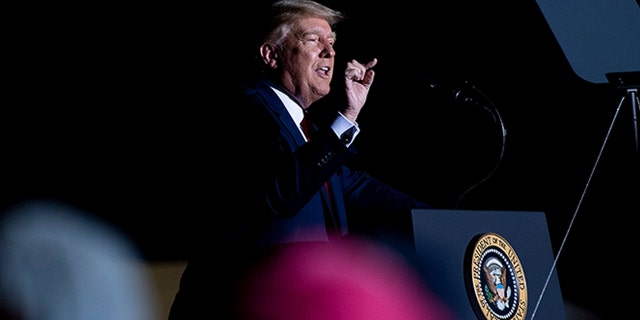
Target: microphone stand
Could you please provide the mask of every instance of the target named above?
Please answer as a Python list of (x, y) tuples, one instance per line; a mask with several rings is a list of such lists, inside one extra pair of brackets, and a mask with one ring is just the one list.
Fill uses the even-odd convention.
[(632, 119), (634, 128), (635, 148), (636, 152), (640, 152), (640, 138), (638, 124), (638, 113), (640, 113), (640, 102), (637, 94), (640, 87), (640, 72), (613, 72), (611, 73), (607, 73), (606, 75), (610, 83), (620, 89), (626, 90), (626, 94), (621, 98), (616, 115), (613, 120), (612, 125), (615, 120), (619, 110), (623, 104), (624, 100), (629, 97), (631, 103), (632, 113)]
[[(640, 103), (637, 96), (638, 88), (633, 88), (635, 89), (629, 89), (627, 90), (627, 94), (629, 94), (631, 98), (632, 110), (632, 114), (634, 125), (634, 131), (635, 137), (636, 149), (637, 153), (640, 149), (640, 146), (638, 128), (637, 112), (639, 112), (640, 114)], [(638, 109), (638, 111), (635, 110)]]
[(635, 144), (636, 148), (636, 152), (640, 151), (640, 146), (638, 128), (637, 112), (639, 112), (640, 114), (640, 103), (637, 96), (638, 88), (635, 88), (631, 89), (627, 89), (627, 95), (629, 95), (631, 100), (632, 110), (632, 120), (634, 124)]
[(607, 73), (606, 75), (610, 83), (616, 86), (616, 88), (626, 90), (626, 94), (621, 98), (611, 123), (604, 141), (601, 147), (595, 163), (592, 169), (577, 205), (568, 226), (547, 277), (532, 313), (531, 320), (533, 320), (539, 307), (558, 260), (567, 240), (585, 196), (605, 147), (622, 106), (627, 96), (630, 97), (632, 108), (632, 120), (634, 125), (635, 143), (636, 152), (640, 151), (639, 142), (637, 117), (638, 109), (640, 104), (637, 94), (640, 87), (640, 72), (617, 72), (615, 73)]

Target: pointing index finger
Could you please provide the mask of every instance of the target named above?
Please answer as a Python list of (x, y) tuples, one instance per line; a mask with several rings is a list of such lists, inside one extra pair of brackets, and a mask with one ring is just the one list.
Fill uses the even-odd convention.
[(367, 70), (372, 68), (376, 65), (378, 61), (377, 58), (374, 58), (366, 64), (365, 67)]

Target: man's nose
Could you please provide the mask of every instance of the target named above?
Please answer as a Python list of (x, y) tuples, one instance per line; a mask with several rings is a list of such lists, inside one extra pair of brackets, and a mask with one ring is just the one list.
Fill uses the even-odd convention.
[(324, 46), (324, 48), (322, 52), (323, 57), (334, 57), (335, 55), (335, 51), (333, 45), (329, 43), (325, 43)]

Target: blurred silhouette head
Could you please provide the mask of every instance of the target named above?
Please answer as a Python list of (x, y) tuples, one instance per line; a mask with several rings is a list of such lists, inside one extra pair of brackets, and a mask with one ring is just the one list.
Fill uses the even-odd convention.
[(0, 313), (4, 319), (31, 320), (39, 319), (56, 320), (149, 320), (157, 318), (155, 301), (152, 297), (151, 284), (138, 264), (140, 256), (131, 241), (112, 226), (89, 215), (57, 202), (34, 201), (19, 205), (9, 211), (0, 222)]
[(350, 238), (341, 242), (292, 244), (282, 248), (258, 266), (247, 280), (239, 306), (243, 314), (241, 318), (247, 320), (296, 320), (300, 319), (313, 320), (333, 320), (337, 319), (360, 320), (395, 320), (454, 319), (453, 314), (443, 302), (427, 289), (416, 271), (396, 252), (371, 240)]

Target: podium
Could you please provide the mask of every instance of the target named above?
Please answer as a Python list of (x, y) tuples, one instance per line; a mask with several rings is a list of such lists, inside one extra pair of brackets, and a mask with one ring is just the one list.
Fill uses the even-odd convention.
[[(558, 278), (554, 266), (554, 256), (544, 212), (524, 211), (455, 210), (441, 209), (413, 209), (412, 214), (417, 265), (429, 288), (443, 299), (463, 319), (567, 319)], [(504, 277), (496, 288), (491, 276), (499, 274)]]

